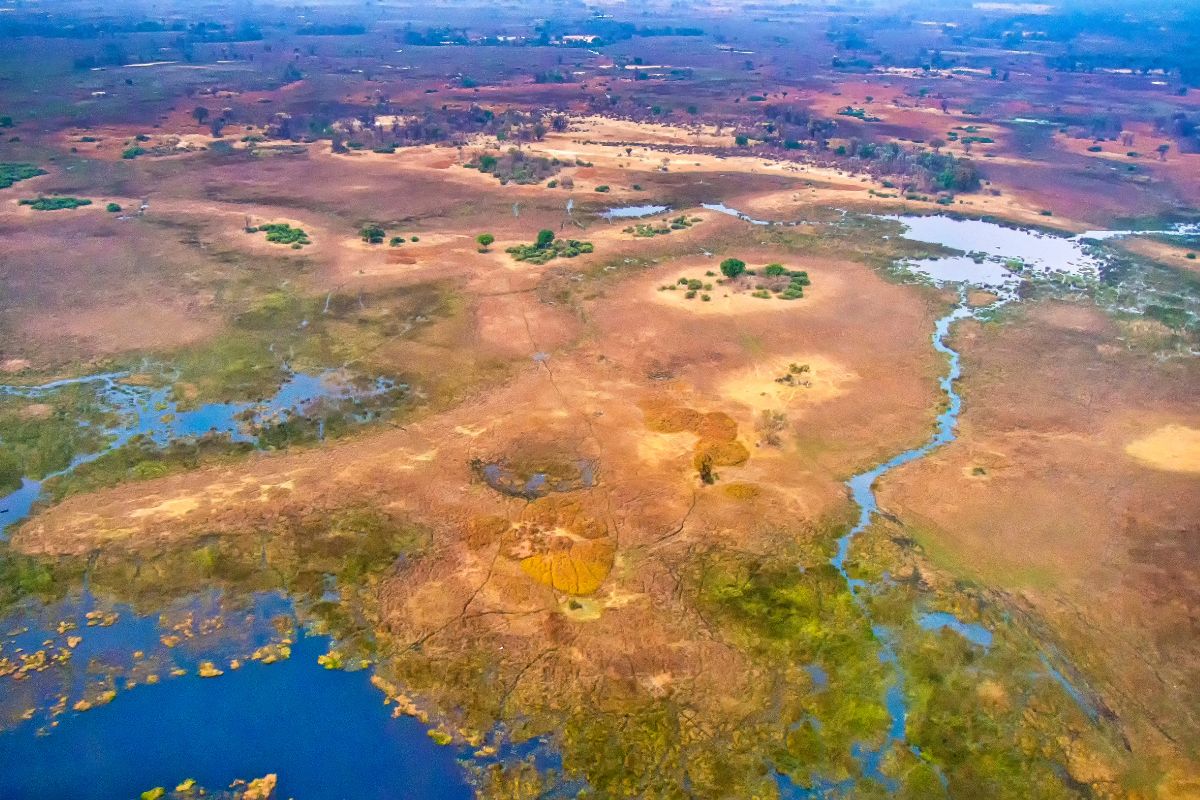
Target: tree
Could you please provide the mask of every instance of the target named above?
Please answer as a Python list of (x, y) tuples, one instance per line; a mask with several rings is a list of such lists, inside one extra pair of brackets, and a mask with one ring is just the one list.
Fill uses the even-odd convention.
[(360, 230), (360, 236), (364, 242), (371, 244), (379, 244), (383, 242), (386, 233), (384, 229), (376, 223), (369, 223)]
[(735, 136), (735, 144), (740, 147), (744, 147), (748, 145), (749, 141), (748, 137), (740, 134)]
[(745, 272), (746, 266), (745, 262), (739, 259), (733, 258), (728, 258), (721, 262), (720, 267), (721, 272), (729, 279), (733, 279), (739, 276)]
[(941, 151), (939, 150), (946, 145), (946, 141), (940, 138), (933, 138), (928, 142), (935, 152)]
[(1160, 158), (1160, 161), (1166, 161), (1166, 155), (1170, 148), (1170, 143), (1163, 143), (1156, 148)]
[(193, 109), (192, 114), (198, 124), (203, 125), (210, 113), (208, 109), (202, 106), (198, 106)]
[(536, 245), (537, 249), (544, 249), (550, 246), (555, 238), (555, 234), (552, 230), (544, 229), (537, 234)]
[(480, 247), (480, 252), (487, 252), (487, 248), (495, 241), (495, 237), (490, 233), (484, 233), (477, 236), (476, 240)]

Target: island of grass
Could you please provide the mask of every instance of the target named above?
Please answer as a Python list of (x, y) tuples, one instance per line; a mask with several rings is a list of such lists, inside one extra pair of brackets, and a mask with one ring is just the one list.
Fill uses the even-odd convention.
[(67, 196), (61, 197), (43, 197), (20, 199), (19, 204), (23, 206), (28, 206), (34, 210), (43, 211), (50, 211), (72, 209), (93, 204), (90, 199)]
[(245, 229), (247, 233), (265, 232), (267, 241), (279, 244), (289, 245), (294, 249), (299, 249), (303, 246), (312, 243), (307, 234), (302, 228), (293, 228), (289, 223), (270, 223), (256, 227), (250, 226)]
[(630, 233), (637, 237), (648, 238), (661, 235), (666, 235), (678, 230), (684, 230), (702, 221), (702, 217), (681, 215), (671, 219), (665, 218), (657, 223), (638, 223), (623, 229), (623, 233)]
[(517, 261), (524, 261), (536, 264), (543, 264), (557, 257), (572, 258), (584, 253), (592, 253), (594, 248), (592, 242), (585, 242), (572, 239), (556, 239), (554, 232), (548, 229), (544, 229), (539, 232), (535, 243), (510, 247), (505, 250)]
[(34, 164), (17, 162), (0, 162), (0, 189), (8, 188), (17, 182), (48, 173)]
[[(763, 299), (797, 300), (804, 297), (804, 287), (811, 285), (807, 271), (791, 270), (778, 263), (767, 264), (760, 272), (746, 269), (745, 261), (735, 258), (728, 258), (721, 262), (720, 268), (724, 277), (716, 282), (723, 286), (739, 291), (753, 287), (751, 296)], [(679, 278), (676, 283), (661, 285), (658, 291), (683, 291), (685, 299), (691, 300), (699, 296), (700, 300), (706, 302), (711, 300), (710, 292), (714, 290), (714, 283), (684, 276)], [(708, 271), (705, 277), (715, 277), (715, 273)]]

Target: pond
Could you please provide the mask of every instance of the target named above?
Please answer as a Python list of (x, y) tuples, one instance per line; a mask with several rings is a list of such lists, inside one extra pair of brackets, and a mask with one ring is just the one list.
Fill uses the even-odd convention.
[(995, 289), (1014, 288), (1022, 276), (1070, 276), (1093, 280), (1099, 277), (1102, 261), (1090, 252), (1086, 243), (1075, 237), (1065, 237), (1024, 228), (1012, 228), (983, 220), (959, 219), (937, 215), (925, 216), (908, 215), (881, 217), (903, 224), (902, 238), (939, 245), (974, 255), (912, 260), (905, 263), (908, 269), (939, 283), (962, 282)]
[[(99, 606), (86, 594), (36, 617), (7, 619), (5, 631), (30, 629), (3, 639), (3, 653), (10, 657), (24, 644), (25, 651), (78, 635), (71, 654), (76, 670), (58, 666), (6, 687), (9, 702), (17, 691), (42, 704), (33, 718), (0, 735), (0, 796), (110, 800), (135, 797), (153, 786), (173, 787), (189, 777), (211, 790), (270, 773), (279, 775), (278, 796), (304, 798), (472, 798), (458, 748), (435, 745), (418, 719), (394, 716), (367, 672), (326, 669), (316, 660), (331, 648), (331, 638), (297, 627), (289, 655), (271, 663), (246, 658), (251, 649), (281, 642), (279, 619), (290, 619), (291, 604), (279, 593), (259, 593), (234, 618), (224, 615), (219, 594), (198, 595), (149, 615), (138, 615), (126, 606)], [(45, 714), (57, 696), (67, 697), (68, 709), (109, 670), (142, 678), (134, 689), (118, 683), (115, 699), (88, 710)], [(197, 668), (208, 660), (224, 671), (217, 677), (198, 677)], [(76, 625), (63, 634), (41, 623), (55, 620)], [(188, 633), (183, 642), (166, 649), (162, 637)], [(229, 666), (235, 656), (245, 660), (236, 670)], [(190, 628), (171, 623), (194, 619)]]
[(639, 205), (609, 208), (599, 216), (607, 220), (640, 218), (651, 216), (666, 212), (670, 210), (670, 206), (645, 204), (647, 205)]

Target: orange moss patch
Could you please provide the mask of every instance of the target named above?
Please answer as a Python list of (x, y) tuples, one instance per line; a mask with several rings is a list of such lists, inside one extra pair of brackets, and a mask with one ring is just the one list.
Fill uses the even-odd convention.
[(750, 455), (748, 449), (737, 439), (738, 425), (734, 419), (723, 412), (701, 413), (693, 409), (674, 405), (664, 399), (645, 400), (641, 405), (645, 418), (645, 425), (652, 430), (663, 433), (690, 432), (698, 437), (693, 452), (693, 466), (707, 482), (711, 481), (713, 467), (736, 466), (746, 462)]
[(732, 483), (724, 486), (724, 493), (731, 498), (738, 500), (750, 500), (755, 499), (761, 495), (762, 491), (760, 487), (754, 484), (742, 483)]
[(533, 579), (558, 591), (573, 595), (588, 595), (598, 590), (612, 569), (615, 553), (615, 542), (610, 538), (606, 524), (588, 512), (580, 500), (559, 496), (550, 496), (536, 500), (525, 507), (521, 520), (507, 532), (503, 546), (506, 555), (518, 561), (522, 570)]

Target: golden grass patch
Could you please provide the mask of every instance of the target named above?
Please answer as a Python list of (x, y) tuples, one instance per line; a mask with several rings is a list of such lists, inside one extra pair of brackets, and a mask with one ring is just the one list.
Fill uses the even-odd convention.
[(1143, 437), (1126, 444), (1125, 452), (1145, 466), (1165, 471), (1178, 472), (1200, 473), (1200, 430), (1180, 425), (1173, 424), (1162, 427)]

